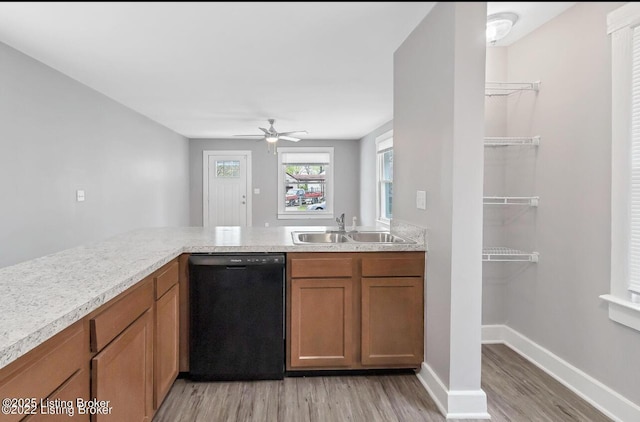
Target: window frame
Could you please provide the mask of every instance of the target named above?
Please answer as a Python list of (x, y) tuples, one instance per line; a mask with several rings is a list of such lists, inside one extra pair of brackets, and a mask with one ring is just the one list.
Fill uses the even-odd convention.
[[(335, 187), (334, 178), (334, 147), (277, 147), (278, 186), (277, 192), (278, 210), (277, 219), (326, 219), (334, 217), (334, 191)], [(285, 173), (283, 163), (283, 154), (287, 153), (318, 153), (329, 154), (329, 163), (328, 168), (325, 172), (325, 187), (326, 191), (325, 198), (327, 204), (327, 208), (323, 210), (299, 211), (286, 211), (286, 206), (282, 198), (285, 198)]]
[[(389, 150), (389, 149), (393, 151), (393, 130), (390, 130), (377, 137), (375, 141), (376, 155), (376, 221), (381, 224), (388, 226), (390, 225), (391, 219), (383, 217), (382, 208), (382, 184), (387, 180), (382, 180), (383, 170), (383, 152)], [(393, 173), (390, 182), (393, 187)]]
[(628, 3), (607, 15), (608, 33), (611, 37), (612, 65), (612, 144), (611, 197), (611, 258), (610, 293), (599, 297), (608, 302), (609, 318), (617, 322), (640, 331), (640, 296), (629, 291), (629, 261), (630, 227), (631, 176), (632, 112), (632, 76), (633, 34), (634, 28), (640, 25), (640, 3)]

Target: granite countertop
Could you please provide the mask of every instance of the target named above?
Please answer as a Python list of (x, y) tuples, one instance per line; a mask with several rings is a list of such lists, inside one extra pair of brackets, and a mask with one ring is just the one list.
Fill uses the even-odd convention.
[(416, 240), (416, 244), (372, 244), (354, 243), (293, 245), (291, 231), (325, 231), (328, 227), (285, 227), (263, 228), (218, 227), (208, 228), (196, 227), (139, 229), (101, 241), (91, 243), (0, 269), (0, 335), (0, 369), (88, 314), (178, 256), (183, 253), (215, 252), (342, 252), (393, 251), (426, 251), (426, 244), (423, 229), (391, 224), (393, 233)]

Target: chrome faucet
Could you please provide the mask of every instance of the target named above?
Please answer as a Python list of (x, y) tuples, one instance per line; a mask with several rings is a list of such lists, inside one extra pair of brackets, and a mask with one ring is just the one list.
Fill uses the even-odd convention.
[(345, 214), (343, 213), (339, 216), (341, 217), (336, 218), (336, 222), (338, 223), (338, 230), (341, 232), (345, 232), (345, 225), (344, 220)]

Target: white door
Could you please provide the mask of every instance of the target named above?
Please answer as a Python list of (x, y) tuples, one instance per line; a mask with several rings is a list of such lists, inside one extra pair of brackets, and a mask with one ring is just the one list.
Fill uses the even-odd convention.
[(203, 222), (205, 226), (244, 226), (251, 225), (250, 210), (250, 179), (249, 175), (250, 163), (250, 152), (240, 151), (205, 151), (203, 164), (204, 176), (203, 202), (204, 208)]

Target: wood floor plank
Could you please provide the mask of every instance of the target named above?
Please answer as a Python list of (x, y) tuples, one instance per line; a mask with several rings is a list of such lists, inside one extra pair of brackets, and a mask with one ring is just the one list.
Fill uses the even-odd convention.
[[(289, 377), (281, 381), (226, 382), (193, 382), (182, 379), (176, 381), (166, 399), (154, 418), (154, 422), (207, 421), (224, 422), (416, 422), (447, 422), (415, 375), (409, 375), (369, 376)], [(505, 345), (482, 345), (482, 387), (488, 397), (488, 410), (493, 422), (606, 422), (608, 418), (568, 389)]]

